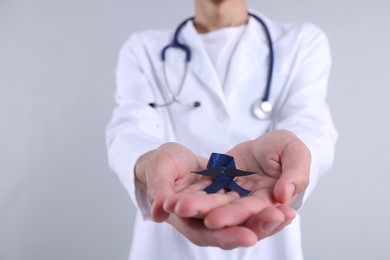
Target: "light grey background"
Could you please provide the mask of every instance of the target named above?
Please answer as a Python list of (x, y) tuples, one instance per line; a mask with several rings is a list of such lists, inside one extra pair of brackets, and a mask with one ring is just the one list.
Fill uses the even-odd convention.
[[(67, 0), (0, 0), (0, 260), (126, 259), (130, 245), (134, 208), (116, 177), (108, 168), (104, 140), (104, 129), (110, 117), (113, 106), (114, 72), (118, 49), (132, 31), (150, 28), (171, 28), (193, 12), (192, 1), (156, 0)], [(319, 186), (302, 211), (303, 222), (304, 250), (308, 260), (330, 260), (361, 259), (390, 260), (390, 211), (389, 207), (390, 191), (390, 133), (389, 116), (390, 108), (389, 37), (390, 7), (387, 0), (364, 1), (360, 0), (285, 0), (253, 1), (249, 5), (276, 20), (293, 21), (312, 21), (327, 31), (333, 51), (334, 63), (329, 92), (329, 100), (340, 135), (335, 164), (330, 173), (321, 180)]]

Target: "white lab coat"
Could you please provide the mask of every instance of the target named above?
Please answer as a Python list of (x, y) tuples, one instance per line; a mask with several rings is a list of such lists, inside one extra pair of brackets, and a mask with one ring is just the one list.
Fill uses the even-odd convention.
[[(192, 23), (188, 22), (183, 29), (179, 38), (181, 42), (191, 47), (192, 56), (184, 88), (179, 99), (185, 102), (201, 101), (202, 105), (198, 108), (190, 108), (175, 103), (165, 108), (152, 108), (147, 104), (153, 102), (164, 103), (169, 101), (163, 75), (163, 66), (160, 56), (161, 49), (172, 40), (173, 30), (165, 31), (149, 31), (133, 34), (124, 45), (120, 52), (117, 70), (117, 89), (116, 96), (117, 106), (106, 132), (110, 166), (117, 174), (139, 210), (136, 217), (130, 259), (144, 260), (163, 259), (177, 260), (188, 259), (234, 259), (303, 260), (300, 237), (299, 217), (289, 226), (277, 234), (261, 241), (251, 248), (240, 248), (228, 251), (211, 247), (198, 247), (189, 241), (168, 224), (157, 224), (147, 220), (150, 216), (150, 206), (144, 193), (135, 188), (133, 170), (137, 158), (144, 153), (168, 141), (178, 142), (188, 147), (196, 153), (208, 158), (211, 152), (224, 153), (238, 143), (255, 138), (270, 130), (279, 129), (287, 129), (298, 135), (310, 149), (312, 156), (311, 183), (296, 205), (297, 209), (314, 187), (318, 177), (331, 166), (337, 134), (334, 128), (326, 101), (327, 84), (331, 60), (327, 38), (322, 31), (312, 24), (277, 24), (262, 16), (272, 35), (275, 53), (275, 65), (270, 100), (274, 105), (273, 118), (268, 120), (258, 120), (251, 115), (251, 107), (254, 101), (264, 94), (268, 65), (268, 45), (261, 25), (251, 17), (243, 35), (232, 57), (226, 85), (222, 86)], [(177, 50), (169, 50), (166, 65), (171, 88), (176, 91), (184, 71), (184, 54)]]

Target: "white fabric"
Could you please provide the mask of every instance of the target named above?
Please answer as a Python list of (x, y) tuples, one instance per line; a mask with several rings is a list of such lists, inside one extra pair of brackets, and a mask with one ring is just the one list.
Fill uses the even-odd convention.
[[(163, 66), (159, 56), (162, 48), (171, 41), (173, 31), (150, 31), (133, 34), (124, 45), (120, 52), (117, 70), (117, 90), (116, 94), (117, 106), (106, 132), (110, 166), (116, 172), (129, 193), (132, 200), (138, 208), (130, 256), (131, 260), (178, 259), (204, 259), (244, 260), (255, 259), (278, 260), (303, 260), (301, 248), (299, 218), (281, 232), (259, 242), (251, 248), (240, 248), (228, 251), (210, 247), (198, 247), (187, 240), (168, 224), (157, 224), (147, 220), (150, 215), (150, 206), (146, 198), (145, 193), (135, 188), (133, 171), (136, 160), (141, 155), (167, 141), (178, 142), (188, 147), (198, 154), (207, 157), (213, 152), (224, 153), (238, 143), (255, 138), (270, 130), (279, 129), (286, 129), (296, 133), (306, 144), (312, 153), (311, 184), (296, 206), (300, 206), (313, 189), (319, 177), (332, 165), (335, 141), (337, 137), (326, 101), (327, 83), (331, 61), (327, 38), (322, 31), (312, 24), (277, 24), (263, 17), (269, 28), (274, 42), (275, 58), (275, 66), (270, 100), (275, 108), (272, 119), (263, 121), (255, 119), (251, 113), (251, 104), (264, 93), (268, 60), (268, 46), (261, 26), (251, 17), (231, 58), (231, 62), (224, 90), (200, 38), (191, 22), (186, 24), (179, 37), (181, 42), (191, 47), (192, 57), (187, 78), (180, 99), (186, 102), (201, 101), (202, 106), (196, 109), (185, 107), (175, 103), (166, 108), (152, 108), (147, 104), (151, 102), (164, 103), (169, 101), (162, 71)], [(173, 90), (178, 87), (184, 68), (184, 54), (176, 49), (168, 52), (166, 69)]]
[(237, 47), (237, 45), (246, 26), (229, 27), (206, 33), (200, 35), (201, 40), (217, 74), (220, 82), (222, 86), (224, 86), (227, 73), (228, 73), (229, 69), (230, 62), (232, 55)]

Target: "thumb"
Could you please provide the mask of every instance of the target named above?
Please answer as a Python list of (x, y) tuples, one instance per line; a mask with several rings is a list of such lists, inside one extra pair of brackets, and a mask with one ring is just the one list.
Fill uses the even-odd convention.
[(309, 183), (311, 158), (310, 152), (303, 142), (297, 139), (287, 145), (281, 156), (282, 173), (279, 179), (276, 183), (274, 189), (274, 196), (277, 202), (284, 204), (291, 204), (294, 196), (305, 191)]
[[(162, 222), (166, 221), (169, 216), (169, 212), (168, 214), (163, 208), (163, 205), (166, 199), (172, 195), (173, 194), (173, 190), (172, 185), (166, 182), (162, 182), (158, 183), (156, 181), (156, 185), (153, 185), (150, 189), (151, 196), (151, 217), (153, 221), (158, 222)], [(157, 189), (152, 187), (158, 187)]]
[(151, 202), (151, 216), (153, 221), (157, 222), (161, 222), (166, 221), (169, 216), (169, 213), (165, 212), (163, 208), (163, 205), (166, 199), (171, 196), (174, 192), (174, 176), (172, 175), (172, 171), (163, 168), (154, 170), (150, 169), (151, 173), (146, 175), (152, 177), (147, 179), (147, 191), (148, 197)]

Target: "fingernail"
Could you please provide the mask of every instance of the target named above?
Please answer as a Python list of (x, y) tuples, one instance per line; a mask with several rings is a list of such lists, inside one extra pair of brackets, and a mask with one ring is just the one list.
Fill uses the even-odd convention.
[(287, 188), (287, 199), (289, 199), (294, 195), (295, 191), (295, 185), (294, 183), (290, 183)]
[(268, 223), (263, 224), (263, 230), (268, 233), (270, 233), (274, 231), (279, 225), (279, 223), (272, 223), (268, 222)]

